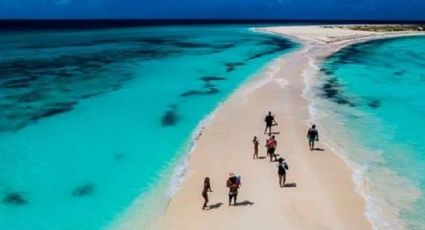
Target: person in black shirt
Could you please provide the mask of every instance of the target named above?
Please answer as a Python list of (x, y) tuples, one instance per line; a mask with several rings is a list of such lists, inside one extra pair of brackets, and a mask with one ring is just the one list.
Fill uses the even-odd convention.
[(283, 158), (279, 158), (278, 161), (279, 162), (277, 166), (278, 170), (279, 182), (280, 187), (284, 187), (285, 186), (286, 178), (286, 171), (289, 169), (287, 164), (285, 163)]
[(318, 130), (317, 130), (315, 125), (311, 125), (313, 126), (308, 130), (307, 135), (308, 140), (310, 149), (312, 152), (314, 149), (314, 145), (315, 141), (319, 141), (319, 135)]
[(271, 127), (274, 125), (278, 125), (274, 118), (274, 117), (270, 111), (269, 111), (267, 116), (266, 116), (264, 120), (266, 124), (265, 130), (264, 133), (266, 134), (268, 129), (268, 133), (271, 134), (272, 130), (271, 132)]

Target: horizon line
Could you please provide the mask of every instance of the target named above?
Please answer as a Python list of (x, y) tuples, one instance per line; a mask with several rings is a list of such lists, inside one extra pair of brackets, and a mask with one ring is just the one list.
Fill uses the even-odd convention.
[(209, 19), (205, 18), (195, 19), (180, 18), (170, 19), (139, 19), (131, 18), (127, 19), (123, 18), (92, 18), (84, 19), (80, 18), (64, 19), (4, 19), (0, 18), (0, 31), (21, 31), (44, 30), (58, 30), (81, 29), (97, 29), (112, 28), (135, 27), (168, 26), (191, 25), (196, 25), (200, 26), (205, 25), (233, 25), (237, 24), (241, 25), (258, 24), (303, 25), (332, 25), (355, 24), (398, 24), (421, 25), (425, 25), (425, 20), (378, 20), (356, 19), (242, 19), (244, 18), (232, 19), (225, 18), (217, 19)]
[(356, 22), (360, 21), (369, 22), (419, 22), (424, 23), (425, 19), (362, 19), (337, 19), (333, 18), (325, 19), (302, 19), (268, 18), (257, 18), (259, 19), (251, 18), (1, 18), (0, 16), (0, 21), (153, 21), (151, 22), (160, 21), (254, 21), (252, 22), (259, 21), (284, 22), (288, 21), (301, 22), (330, 21), (328, 22), (337, 21)]

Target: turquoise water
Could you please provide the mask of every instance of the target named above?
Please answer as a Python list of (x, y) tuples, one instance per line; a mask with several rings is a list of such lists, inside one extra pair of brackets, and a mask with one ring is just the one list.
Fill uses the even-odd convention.
[[(372, 193), (369, 201), (374, 209), (370, 210), (369, 215), (381, 228), (390, 228), (397, 229), (401, 226), (411, 229), (425, 229), (425, 138), (425, 124), (423, 120), (425, 112), (425, 43), (425, 37), (410, 37), (371, 41), (346, 47), (325, 60), (322, 69), (324, 83), (319, 94), (323, 97), (332, 102), (331, 108), (341, 122), (348, 134), (349, 143), (345, 144), (346, 149), (352, 159), (365, 170), (365, 174), (370, 185), (367, 186)], [(392, 225), (390, 218), (399, 218), (403, 224)], [(327, 130), (330, 134), (338, 132), (337, 130)], [(379, 212), (379, 208), (386, 209)]]
[(160, 173), (168, 170), (170, 163), (179, 158), (190, 135), (200, 121), (209, 113), (238, 86), (266, 63), (276, 57), (295, 48), (296, 44), (284, 39), (252, 32), (241, 26), (199, 26), (195, 27), (162, 27), (68, 31), (42, 31), (23, 33), (2, 33), (0, 40), (0, 156), (0, 230), (51, 229), (74, 229), (85, 230), (105, 228), (126, 210), (135, 199), (141, 197), (166, 176)]

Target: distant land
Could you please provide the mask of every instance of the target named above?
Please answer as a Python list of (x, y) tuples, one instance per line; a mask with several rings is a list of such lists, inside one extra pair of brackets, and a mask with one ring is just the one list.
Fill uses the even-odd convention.
[(51, 19), (47, 20), (17, 19), (10, 20), (4, 19), (0, 19), (0, 30), (33, 30), (56, 29), (93, 29), (100, 28), (123, 27), (155, 26), (178, 25), (203, 25), (226, 24), (251, 24), (280, 25), (284, 24), (303, 25), (308, 25), (345, 24), (379, 24), (383, 25), (396, 24), (421, 25), (425, 24), (425, 21), (381, 20), (308, 20), (274, 19), (222, 19), (166, 19), (164, 20), (160, 19), (156, 20), (148, 19), (71, 19)]

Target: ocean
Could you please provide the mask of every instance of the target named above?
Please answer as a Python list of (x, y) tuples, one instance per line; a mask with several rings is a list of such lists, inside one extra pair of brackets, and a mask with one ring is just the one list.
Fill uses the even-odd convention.
[(175, 182), (172, 175), (191, 145), (191, 136), (200, 123), (233, 91), (271, 60), (298, 47), (295, 43), (283, 38), (252, 32), (245, 26), (198, 25), (194, 26), (164, 26), (150, 27), (48, 30), (2, 32), (0, 42), (0, 230), (74, 230), (106, 229), (123, 216), (134, 202), (145, 203), (148, 196), (156, 201), (145, 211), (151, 215), (139, 218), (151, 218), (155, 213), (160, 214), (166, 203)]
[(355, 170), (354, 180), (360, 193), (367, 199), (367, 215), (377, 229), (425, 229), (425, 138), (421, 135), (425, 134), (425, 124), (423, 120), (425, 108), (425, 36), (410, 37), (376, 40), (352, 45), (344, 48), (327, 58), (320, 63), (320, 83), (312, 87), (314, 94), (311, 110), (314, 117), (326, 139), (328, 147), (336, 150)]

